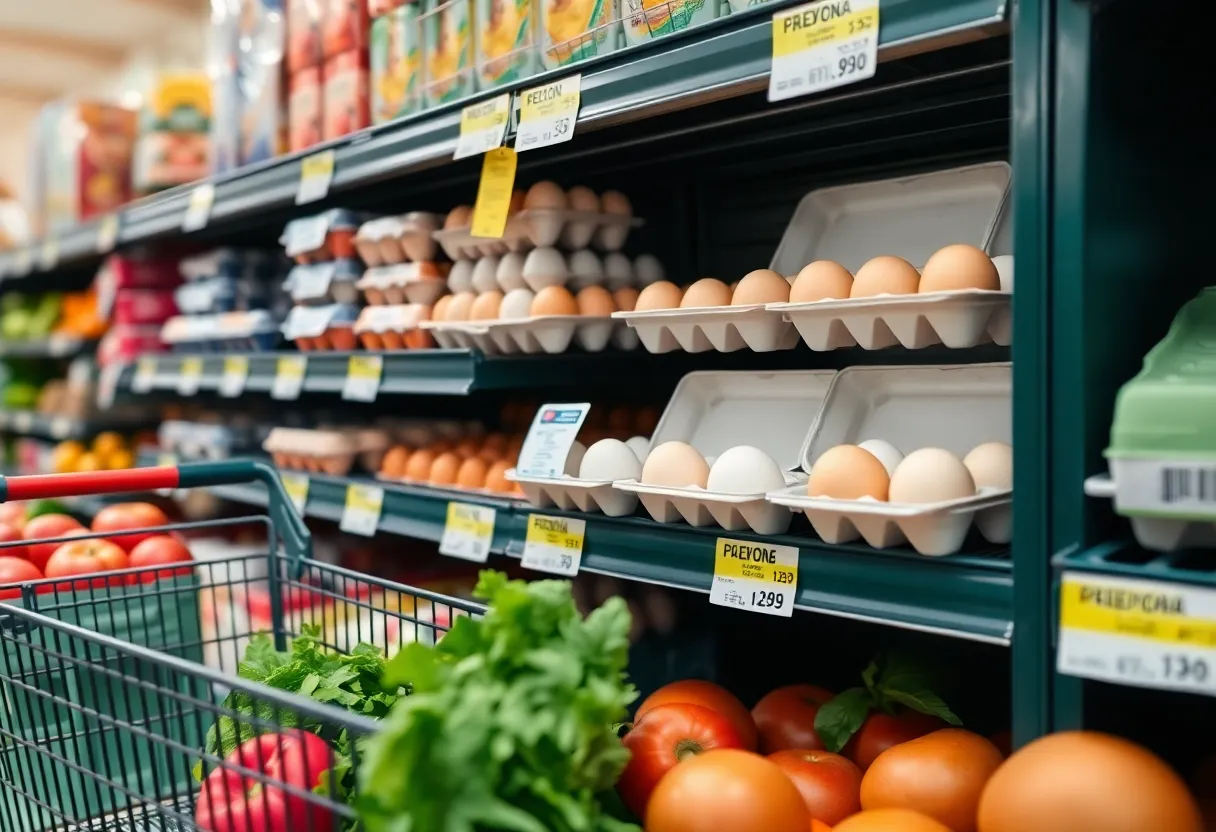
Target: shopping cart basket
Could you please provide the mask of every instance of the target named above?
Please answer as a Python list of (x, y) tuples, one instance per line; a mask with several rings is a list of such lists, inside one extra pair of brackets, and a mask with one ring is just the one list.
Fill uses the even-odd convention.
[(358, 772), (360, 740), (377, 727), (372, 718), (240, 677), (240, 663), (253, 637), (281, 652), (304, 636), (325, 649), (347, 654), (377, 647), (389, 654), (408, 640), (433, 643), (458, 614), (481, 614), (483, 607), (312, 560), (310, 534), (292, 507), (274, 468), (249, 460), (120, 471), (0, 479), (0, 502), (262, 481), (269, 491), (267, 515), (122, 532), (128, 534), (257, 523), (265, 526), (267, 550), (181, 566), (118, 570), (83, 580), (50, 579), (19, 584), (19, 595), (0, 604), (0, 832), (39, 832), (53, 829), (116, 832), (336, 832), (353, 828), (355, 816), (343, 793)]

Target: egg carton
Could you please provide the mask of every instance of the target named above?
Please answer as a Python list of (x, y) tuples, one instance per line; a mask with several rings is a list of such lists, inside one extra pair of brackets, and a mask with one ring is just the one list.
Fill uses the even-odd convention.
[(623, 321), (636, 333), (643, 346), (651, 353), (664, 353), (677, 350), (693, 353), (709, 351), (731, 352), (746, 348), (756, 352), (767, 352), (794, 348), (798, 342), (798, 333), (792, 324), (778, 313), (770, 312), (763, 304), (749, 306), (614, 312), (613, 318)]
[(822, 541), (832, 544), (845, 544), (860, 538), (876, 549), (890, 548), (907, 543), (921, 555), (943, 556), (958, 553), (973, 523), (984, 538), (995, 545), (1009, 544), (1012, 534), (1012, 489), (981, 489), (978, 494), (957, 500), (925, 504), (891, 503), (868, 499), (840, 500), (808, 496), (804, 484), (769, 493), (765, 499), (774, 507), (803, 512)]
[(788, 530), (793, 515), (783, 508), (767, 501), (765, 494), (750, 494), (742, 495), (708, 491), (699, 487), (677, 488), (646, 485), (634, 480), (614, 482), (613, 487), (621, 492), (634, 494), (653, 519), (662, 523), (670, 523), (682, 520), (692, 526), (701, 527), (716, 524), (728, 531), (750, 530), (761, 535), (781, 534)]
[(426, 261), (384, 265), (367, 269), (354, 285), (369, 305), (392, 305), (413, 304), (432, 305), (447, 292), (446, 278), (449, 270), (446, 265)]
[(388, 449), (389, 439), (387, 432), (380, 429), (365, 429), (345, 430), (274, 428), (263, 442), (263, 450), (270, 454), (276, 466), (282, 469), (300, 470), (337, 476), (347, 476), (357, 462), (369, 472), (378, 470)]
[(414, 212), (399, 216), (382, 217), (364, 222), (359, 228), (354, 239), (354, 244), (365, 264), (372, 267), (409, 261), (421, 262), (432, 260), (436, 252), (436, 241), (432, 236), (442, 223), (442, 219), (439, 215), (422, 212)]
[(356, 285), (363, 272), (357, 260), (347, 259), (293, 266), (281, 286), (296, 304), (316, 305), (337, 303), (354, 304), (359, 302), (359, 291)]
[[(1084, 489), (1087, 496), (1113, 500), (1116, 513), (1129, 519), (1136, 541), (1147, 550), (1170, 552), (1186, 548), (1216, 548), (1216, 517), (1209, 519), (1202, 517), (1214, 513), (1210, 507), (1200, 507), (1190, 502), (1190, 516), (1170, 517), (1161, 514), (1179, 510), (1177, 506), (1164, 503), (1160, 497), (1163, 469), (1170, 469), (1196, 472), (1195, 476), (1211, 476), (1207, 472), (1213, 469), (1211, 462), (1200, 466), (1192, 461), (1166, 460), (1111, 460), (1111, 473), (1093, 476), (1085, 480)], [(1136, 514), (1139, 510), (1153, 513), (1146, 515)], [(1203, 469), (1202, 475), (1195, 469)]]
[(385, 483), (424, 487), (438, 496), (448, 498), (455, 501), (472, 496), (491, 498), (499, 500), (520, 501), (520, 495), (506, 493), (483, 488), (464, 488), (453, 485), (438, 485), (426, 480), (420, 480), (404, 477), (389, 477), (378, 472), (374, 474), (374, 479)]
[(630, 231), (645, 224), (641, 219), (616, 214), (558, 209), (525, 209), (508, 217), (502, 238), (484, 238), (472, 236), (471, 227), (434, 231), (433, 236), (450, 258), (455, 260), (526, 251), (536, 247), (552, 247), (560, 243), (568, 249), (581, 249), (593, 244), (602, 251), (619, 251), (624, 245)]
[(430, 331), (441, 348), (476, 349), (487, 355), (526, 353), (531, 354), (555, 354), (565, 352), (573, 342), (588, 352), (601, 352), (614, 342), (620, 349), (632, 349), (637, 345), (612, 318), (591, 318), (575, 315), (551, 315), (512, 321), (448, 322), (427, 321), (420, 324), (422, 329)]
[(160, 330), (160, 339), (174, 351), (225, 351), (248, 350), (261, 351), (272, 350), (280, 341), (279, 324), (270, 313), (264, 310), (192, 316), (176, 316), (166, 321)]
[(555, 478), (521, 478), (513, 467), (506, 474), (506, 478), (519, 485), (529, 503), (539, 508), (555, 507), (562, 510), (577, 510), (585, 512), (599, 512), (611, 517), (632, 515), (638, 504), (638, 497), (625, 491), (617, 490), (612, 480), (587, 480), (566, 476)]

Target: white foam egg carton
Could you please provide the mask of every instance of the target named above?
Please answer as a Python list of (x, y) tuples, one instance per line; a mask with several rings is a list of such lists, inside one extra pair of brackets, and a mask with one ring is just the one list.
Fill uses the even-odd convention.
[(505, 475), (507, 479), (519, 485), (529, 503), (539, 508), (555, 507), (562, 510), (577, 510), (585, 512), (599, 512), (611, 517), (626, 516), (634, 513), (638, 504), (638, 495), (615, 489), (611, 480), (585, 480), (568, 476), (553, 478), (523, 478), (518, 476), (515, 469), (510, 469)]
[[(921, 448), (938, 447), (963, 457), (977, 446), (991, 441), (1012, 442), (1012, 364), (994, 364), (851, 367), (837, 373), (801, 452), (802, 470), (809, 472), (818, 458), (833, 447), (876, 439), (887, 441), (905, 455)], [(933, 556), (957, 553), (973, 524), (987, 541), (1000, 545), (1010, 542), (1012, 530), (1012, 489), (981, 489), (976, 495), (941, 503), (908, 504), (867, 500), (839, 500), (808, 496), (804, 485), (771, 491), (766, 499), (791, 511), (804, 513), (819, 536), (828, 543), (844, 543), (861, 538), (877, 549), (909, 544), (919, 553)]]
[(623, 321), (636, 332), (643, 346), (651, 353), (664, 353), (677, 350), (693, 353), (710, 351), (731, 352), (747, 348), (758, 353), (794, 348), (798, 342), (798, 333), (792, 324), (779, 313), (770, 311), (763, 305), (683, 309), (665, 309), (614, 313), (613, 317)]
[(576, 315), (550, 315), (517, 320), (503, 320), (460, 322), (422, 322), (421, 328), (430, 331), (438, 344), (445, 348), (476, 349), (487, 355), (524, 353), (529, 354), (555, 354), (565, 352), (573, 342), (588, 352), (601, 352), (612, 342), (622, 349), (631, 349), (637, 344), (622, 334), (623, 326), (610, 318), (592, 318)]
[[(1200, 464), (1191, 461), (1110, 459), (1111, 473), (1089, 477), (1083, 485), (1087, 496), (1112, 500), (1116, 512), (1130, 521), (1134, 536), (1141, 546), (1154, 551), (1169, 552), (1185, 548), (1216, 548), (1216, 519), (1204, 519), (1193, 515), (1212, 514), (1211, 507), (1188, 501), (1183, 505), (1165, 503), (1160, 496), (1163, 469), (1172, 468), (1186, 471), (1198, 469), (1211, 470), (1212, 463)], [(1169, 517), (1162, 514), (1180, 511), (1192, 514), (1188, 517)], [(1136, 512), (1152, 512), (1143, 515)]]
[[(739, 445), (752, 445), (764, 452), (783, 468), (787, 483), (798, 478), (798, 454), (828, 393), (834, 371), (777, 371), (773, 372), (705, 371), (689, 373), (681, 379), (651, 439), (651, 449), (669, 441), (686, 441), (708, 459)], [(614, 482), (616, 490), (636, 495), (652, 518), (664, 524), (683, 520), (693, 526), (716, 524), (729, 531), (748, 529), (759, 534), (778, 534), (787, 530), (793, 517), (788, 510), (767, 502), (765, 493), (741, 494), (707, 490), (698, 487), (676, 488), (644, 484), (633, 479)]]

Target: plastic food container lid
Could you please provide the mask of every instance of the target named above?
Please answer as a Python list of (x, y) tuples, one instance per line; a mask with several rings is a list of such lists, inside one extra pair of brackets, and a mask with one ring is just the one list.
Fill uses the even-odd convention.
[(298, 265), (292, 268), (283, 284), (283, 289), (291, 294), (294, 300), (306, 300), (326, 297), (333, 282), (352, 282), (359, 279), (362, 274), (361, 265), (353, 259), (348, 258), (340, 260), (306, 265)]
[(431, 307), (420, 304), (404, 304), (400, 305), (374, 306), (363, 309), (354, 325), (354, 333), (370, 332), (380, 334), (387, 332), (396, 332), (401, 333), (417, 329), (420, 323), (430, 317)]
[(311, 217), (297, 219), (288, 223), (279, 239), (289, 256), (295, 256), (315, 251), (323, 246), (328, 232), (338, 230), (354, 230), (359, 226), (361, 218), (359, 214), (348, 209), (336, 208)]
[(293, 307), (281, 328), (284, 337), (289, 340), (305, 337), (316, 337), (322, 334), (331, 326), (352, 324), (358, 317), (358, 307), (348, 304), (332, 304), (318, 307), (297, 306)]

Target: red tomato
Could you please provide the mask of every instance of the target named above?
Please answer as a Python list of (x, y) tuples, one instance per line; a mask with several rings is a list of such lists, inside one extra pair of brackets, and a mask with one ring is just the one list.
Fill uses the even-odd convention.
[[(75, 536), (86, 531), (84, 527), (73, 517), (63, 514), (45, 514), (28, 521), (23, 528), (23, 535), (26, 540), (34, 540)], [(45, 573), (48, 560), (59, 547), (61, 543), (31, 543), (27, 548), (27, 558), (36, 566)]]
[(835, 695), (826, 689), (815, 685), (799, 684), (778, 688), (765, 695), (750, 712), (759, 731), (761, 750), (767, 754), (788, 749), (812, 750), (825, 748), (814, 728), (818, 708)]
[(0, 503), (0, 522), (10, 526), (20, 531), (23, 527), (26, 521), (26, 514), (27, 510), (24, 502), (12, 502), (8, 503)]
[(154, 505), (144, 502), (117, 503), (106, 507), (95, 515), (90, 528), (95, 532), (106, 533), (110, 540), (128, 552), (144, 540), (157, 534), (157, 531), (127, 535), (109, 535), (110, 532), (162, 526), (170, 522), (164, 512)]
[[(130, 559), (123, 550), (111, 541), (98, 539), (87, 539), (62, 543), (48, 561), (45, 571), (46, 578), (55, 578), (89, 574), (128, 568)], [(102, 577), (54, 585), (56, 589), (63, 591), (70, 589), (82, 590), (91, 587), (103, 587), (129, 583), (129, 576), (106, 578)]]
[(811, 816), (830, 826), (861, 810), (860, 791), (863, 773), (853, 762), (842, 756), (823, 750), (782, 750), (767, 757), (789, 777), (801, 794)]
[(832, 832), (832, 827), (825, 823), (816, 819), (812, 818), (810, 825), (810, 832)]
[[(248, 740), (228, 755), (223, 766), (213, 770), (204, 781), (196, 802), (194, 822), (205, 832), (296, 832), (330, 830), (334, 828), (332, 813), (328, 807), (318, 802), (320, 795), (310, 799), (284, 791), (280, 783), (307, 793), (317, 786), (323, 773), (332, 767), (332, 753), (327, 743), (316, 735), (293, 729), (280, 734), (270, 733)], [(233, 766), (240, 766), (265, 775), (266, 782), (238, 773)]]
[(647, 832), (771, 832), (808, 832), (811, 818), (797, 789), (774, 763), (756, 754), (736, 749), (716, 749), (696, 756), (672, 769), (657, 785), (647, 808), (644, 827)]
[[(41, 579), (45, 577), (38, 568), (29, 561), (23, 558), (7, 556), (0, 556), (0, 585), (6, 585)], [(21, 594), (20, 588), (15, 588), (0, 589), (0, 599), (20, 598)]]
[(742, 738), (746, 749), (753, 750), (757, 747), (757, 730), (750, 713), (740, 700), (724, 688), (711, 682), (700, 680), (685, 680), (666, 685), (649, 696), (637, 709), (635, 721), (640, 720), (647, 711), (659, 705), (677, 703), (701, 705), (719, 713), (731, 721)]
[(730, 720), (718, 713), (702, 706), (687, 704), (667, 704), (650, 709), (623, 739), (623, 744), (630, 752), (630, 760), (618, 782), (617, 791), (625, 805), (639, 818), (644, 817), (650, 795), (664, 774), (685, 760), (714, 748), (742, 748), (743, 741)]
[(842, 754), (855, 762), (864, 772), (882, 752), (893, 746), (915, 739), (948, 726), (941, 719), (910, 710), (905, 710), (896, 717), (882, 712), (872, 712), (842, 750)]
[[(19, 527), (0, 520), (0, 543), (6, 543), (25, 540)], [(23, 546), (0, 547), (0, 557), (29, 558), (28, 547)]]
[[(144, 539), (130, 551), (130, 567), (150, 567), (169, 563), (194, 562), (191, 553), (181, 540), (169, 535), (158, 535)], [(192, 575), (191, 567), (172, 570), (147, 571), (137, 576), (137, 580), (144, 583), (150, 583), (158, 579)]]

